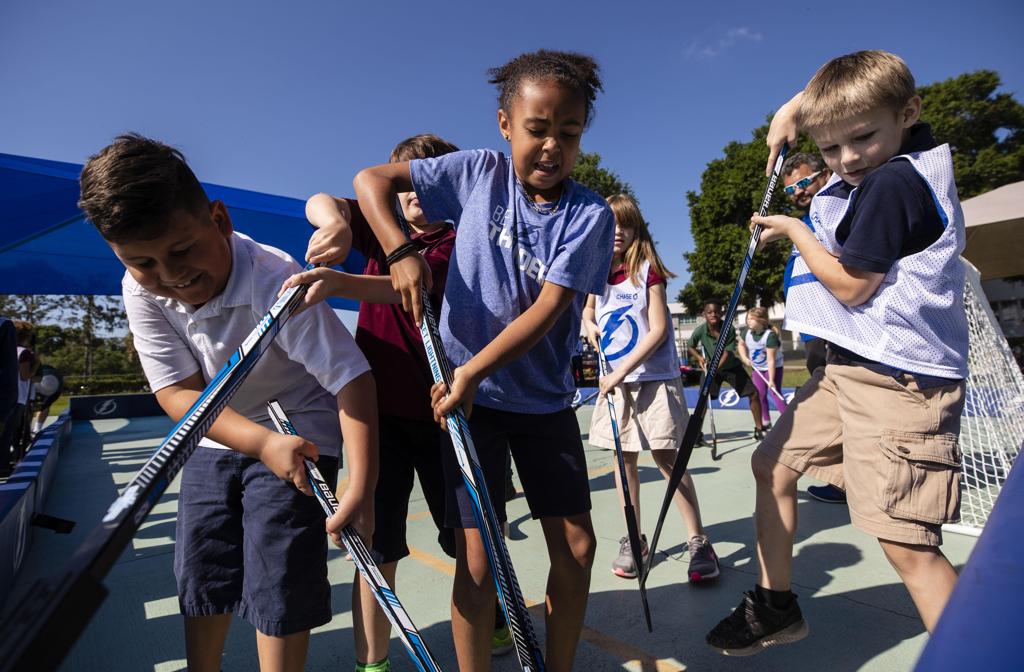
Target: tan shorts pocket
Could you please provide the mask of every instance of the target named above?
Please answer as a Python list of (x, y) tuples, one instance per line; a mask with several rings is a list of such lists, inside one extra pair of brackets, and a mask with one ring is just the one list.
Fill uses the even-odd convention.
[(888, 430), (882, 434), (880, 443), (888, 471), (885, 489), (883, 493), (882, 509), (893, 518), (938, 524), (959, 521), (961, 464), (961, 454), (956, 436), (952, 434), (927, 434)]

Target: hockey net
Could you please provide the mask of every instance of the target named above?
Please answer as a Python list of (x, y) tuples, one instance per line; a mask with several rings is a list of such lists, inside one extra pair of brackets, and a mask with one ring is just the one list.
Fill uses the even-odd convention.
[(948, 531), (973, 535), (980, 534), (1013, 464), (1024, 443), (1024, 377), (992, 312), (981, 286), (979, 273), (973, 266), (965, 262), (967, 270), (964, 299), (969, 328), (968, 376), (964, 409), (961, 420), (960, 444), (963, 455), (961, 490), (961, 523), (944, 526)]

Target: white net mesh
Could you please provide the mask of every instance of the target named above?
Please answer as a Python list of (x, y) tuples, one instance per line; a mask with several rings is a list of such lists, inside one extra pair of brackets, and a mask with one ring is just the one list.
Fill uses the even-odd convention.
[(963, 454), (961, 521), (959, 526), (946, 526), (951, 531), (978, 535), (983, 527), (1013, 463), (1024, 444), (1024, 376), (1015, 361), (1009, 346), (993, 316), (981, 287), (978, 272), (968, 264), (964, 300), (969, 327), (969, 373), (961, 425), (960, 443)]

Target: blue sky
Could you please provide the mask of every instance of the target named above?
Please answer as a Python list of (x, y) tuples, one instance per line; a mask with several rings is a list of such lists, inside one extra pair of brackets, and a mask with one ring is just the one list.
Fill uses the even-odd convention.
[(730, 140), (747, 140), (751, 129), (806, 82), (820, 64), (834, 56), (864, 48), (884, 48), (905, 57), (920, 84), (983, 68), (998, 70), (1008, 91), (1024, 101), (1024, 3), (1014, 0), (895, 2), (611, 2), (484, 3), (455, 0), (447, 2), (209, 1), (142, 2), (138, 0), (7, 2), (0, 5), (0, 152), (80, 162), (122, 131), (135, 130), (180, 146), (203, 181), (303, 198), (319, 190), (350, 196), (352, 177), (360, 168), (384, 161), (396, 141), (419, 132), (436, 132), (464, 148), (503, 146), (495, 122), (495, 94), (484, 72), (521, 52), (542, 47), (578, 50), (596, 56), (603, 69), (605, 92), (597, 101), (597, 115), (582, 144), (634, 187), (667, 264), (680, 275), (669, 287), (673, 297), (688, 278), (682, 253), (692, 248), (685, 193), (699, 187), (700, 173)]

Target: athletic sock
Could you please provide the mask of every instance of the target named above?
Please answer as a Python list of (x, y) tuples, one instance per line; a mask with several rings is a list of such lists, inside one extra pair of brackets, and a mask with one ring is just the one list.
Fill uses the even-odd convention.
[(385, 657), (384, 659), (374, 663), (362, 663), (356, 662), (355, 668), (356, 672), (390, 672), (390, 667), (389, 658)]
[(788, 609), (791, 605), (794, 597), (791, 590), (780, 591), (776, 591), (764, 588), (759, 585), (755, 585), (755, 592), (759, 601), (772, 607), (773, 609), (782, 610)]

